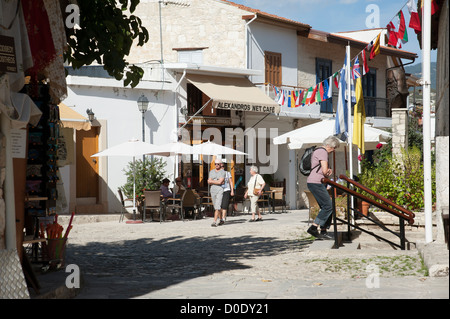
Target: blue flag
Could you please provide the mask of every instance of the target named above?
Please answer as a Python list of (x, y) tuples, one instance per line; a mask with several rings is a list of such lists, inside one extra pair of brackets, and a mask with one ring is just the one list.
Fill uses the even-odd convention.
[(344, 65), (340, 71), (339, 89), (338, 105), (337, 105), (335, 125), (335, 135), (339, 135), (346, 138), (341, 138), (342, 140), (346, 140), (348, 136), (348, 115), (347, 104), (345, 100), (345, 96), (347, 85), (346, 80), (347, 58), (346, 56)]

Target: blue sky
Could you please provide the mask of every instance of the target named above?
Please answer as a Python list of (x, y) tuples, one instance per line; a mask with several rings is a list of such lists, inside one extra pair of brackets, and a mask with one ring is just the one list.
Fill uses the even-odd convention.
[[(376, 5), (379, 9), (379, 26), (384, 28), (404, 5), (403, 12), (407, 26), (409, 23), (409, 12), (406, 6), (407, 0), (274, 0), (230, 0), (236, 3), (248, 6), (269, 13), (311, 25), (315, 29), (328, 32), (337, 32), (367, 29), (366, 21), (372, 12), (365, 12), (371, 6)], [(421, 62), (421, 53), (418, 41), (416, 35), (412, 29), (408, 28), (409, 42), (404, 45), (403, 50), (417, 53), (419, 56), (415, 63)], [(436, 62), (436, 51), (432, 51), (431, 60)]]

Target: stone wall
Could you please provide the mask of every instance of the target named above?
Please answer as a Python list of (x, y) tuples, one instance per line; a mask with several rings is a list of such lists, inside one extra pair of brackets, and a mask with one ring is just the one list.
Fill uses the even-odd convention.
[(5, 249), (6, 245), (5, 241), (6, 221), (6, 208), (4, 198), (4, 185), (6, 170), (6, 152), (5, 147), (6, 139), (4, 135), (0, 132), (0, 250)]
[[(192, 0), (189, 6), (183, 6), (171, 4), (163, 6), (161, 11), (163, 59), (165, 63), (171, 63), (178, 62), (178, 51), (173, 49), (186, 49), (203, 48), (203, 65), (224, 67), (245, 68), (245, 21), (242, 16), (250, 13), (227, 4), (216, 1)], [(143, 25), (149, 30), (150, 40), (142, 47), (134, 47), (128, 59), (131, 63), (141, 63), (153, 60), (161, 60), (160, 22), (159, 4), (145, 1), (141, 2), (134, 13), (142, 19)]]

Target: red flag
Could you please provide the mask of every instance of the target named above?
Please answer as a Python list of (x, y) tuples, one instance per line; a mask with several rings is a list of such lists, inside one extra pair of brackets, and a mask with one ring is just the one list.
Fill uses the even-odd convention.
[(363, 75), (367, 74), (369, 71), (369, 69), (367, 61), (365, 49), (364, 51), (363, 49), (362, 53), (363, 69)]
[(397, 47), (398, 41), (398, 36), (396, 27), (392, 21), (391, 20), (387, 26), (388, 34), (389, 42), (388, 40), (388, 45), (390, 45), (394, 47)]
[(314, 88), (313, 93), (312, 91), (312, 95), (309, 101), (309, 104), (311, 104), (315, 102), (316, 98), (317, 90), (318, 86), (317, 84)]
[(409, 27), (415, 30), (416, 34), (420, 33), (421, 31), (421, 24), (418, 12), (417, 11), (417, 5), (415, 0), (409, 0), (407, 4), (410, 15), (411, 16), (410, 19)]
[[(439, 7), (437, 4), (435, 0), (431, 0), (431, 14), (433, 15), (438, 11)], [(421, 3), (421, 8), (423, 11), (423, 3), (424, 1), (422, 0)]]
[(300, 94), (297, 96), (296, 104), (295, 102), (296, 107), (299, 107), (302, 103), (305, 91), (306, 90), (302, 90), (298, 93)]

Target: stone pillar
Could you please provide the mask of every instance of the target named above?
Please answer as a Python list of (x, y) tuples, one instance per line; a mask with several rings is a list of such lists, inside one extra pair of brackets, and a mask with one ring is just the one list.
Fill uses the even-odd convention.
[(407, 149), (408, 145), (408, 110), (405, 108), (392, 108), (392, 145), (393, 149), (392, 150), (393, 158), (400, 158), (402, 154), (402, 149)]
[(6, 151), (5, 147), (6, 139), (4, 135), (0, 132), (0, 250), (7, 248), (5, 242), (6, 220), (6, 207), (4, 197), (4, 185), (6, 170), (5, 171), (6, 163)]
[(442, 218), (442, 214), (448, 214), (449, 208), (449, 140), (449, 136), (437, 136), (436, 139), (436, 196), (437, 232), (437, 236), (436, 240), (442, 243), (446, 242), (445, 241), (444, 232), (444, 227)]

